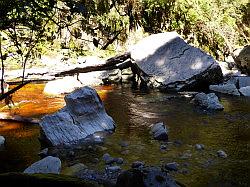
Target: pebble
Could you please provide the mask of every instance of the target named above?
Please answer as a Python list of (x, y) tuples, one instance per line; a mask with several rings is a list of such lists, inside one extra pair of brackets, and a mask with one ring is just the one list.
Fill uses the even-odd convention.
[(170, 171), (177, 171), (178, 169), (178, 164), (175, 162), (171, 162), (173, 163), (168, 163), (164, 166), (165, 168), (166, 169)]
[(132, 163), (131, 167), (134, 168), (140, 168), (144, 166), (144, 162), (140, 161), (136, 161)]
[(205, 146), (202, 144), (195, 144), (195, 149), (198, 150), (204, 150)]
[(228, 155), (222, 150), (221, 150), (217, 151), (217, 153), (218, 157), (223, 158), (227, 158)]
[(110, 173), (115, 173), (120, 171), (121, 169), (121, 167), (119, 166), (110, 166), (106, 168), (106, 171)]

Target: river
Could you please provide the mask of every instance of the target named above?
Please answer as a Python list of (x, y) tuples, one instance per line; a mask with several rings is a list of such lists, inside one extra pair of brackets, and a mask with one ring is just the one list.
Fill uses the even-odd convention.
[[(112, 116), (117, 126), (115, 132), (105, 138), (104, 145), (98, 147), (95, 151), (83, 150), (77, 160), (77, 162), (82, 162), (91, 168), (98, 169), (104, 168), (104, 164), (102, 160), (102, 154), (107, 153), (114, 157), (122, 157), (125, 161), (121, 168), (125, 169), (129, 168), (132, 162), (138, 160), (143, 161), (148, 165), (159, 165), (171, 162), (178, 162), (179, 171), (170, 173), (180, 182), (188, 186), (246, 186), (250, 185), (249, 181), (250, 165), (250, 98), (244, 97), (234, 97), (222, 95), (220, 97), (221, 101), (225, 108), (222, 112), (208, 112), (198, 109), (189, 103), (189, 99), (185, 98), (181, 98), (176, 95), (161, 93), (157, 91), (143, 92), (131, 89), (129, 86), (105, 86), (96, 88), (104, 103), (108, 114)], [(39, 135), (39, 128), (37, 125), (13, 122), (8, 122), (0, 121), (0, 134), (6, 138), (6, 144), (5, 149), (0, 151), (0, 173), (14, 171), (22, 171), (31, 164), (39, 159), (38, 153), (42, 149), (38, 139)], [(29, 117), (40, 117), (46, 114), (54, 112), (64, 106), (63, 96), (57, 97), (51, 97), (43, 94), (44, 84), (29, 84), (17, 92), (13, 97), (14, 102), (20, 105), (14, 109), (2, 108), (0, 112), (10, 112), (8, 113)], [(169, 127), (169, 142), (165, 143), (153, 140), (149, 132), (149, 126), (153, 123), (159, 122), (162, 121)], [(227, 159), (220, 158), (216, 155), (218, 150), (224, 150), (228, 155)], [(205, 149), (201, 151), (197, 151), (194, 146), (196, 144), (204, 144)], [(161, 144), (166, 144), (167, 150), (160, 150)], [(64, 167), (68, 165), (68, 159), (62, 161)], [(120, 146), (121, 142), (128, 144), (127, 146)]]

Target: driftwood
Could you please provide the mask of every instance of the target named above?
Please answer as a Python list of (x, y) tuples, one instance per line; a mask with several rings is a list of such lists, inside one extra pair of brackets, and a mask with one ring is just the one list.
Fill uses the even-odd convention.
[(9, 91), (5, 93), (0, 96), (0, 101), (1, 101), (9, 96), (15, 92), (20, 89), (27, 84), (31, 82), (32, 81), (27, 81), (17, 86)]
[(130, 59), (130, 53), (125, 53), (125, 54), (113, 57), (108, 59), (105, 64), (102, 64), (94, 66), (89, 66), (81, 68), (77, 68), (70, 70), (60, 72), (55, 74), (55, 77), (60, 77), (69, 75), (73, 75), (81, 73), (85, 73), (93, 71), (97, 71), (110, 70), (119, 68), (119, 67), (115, 65), (117, 65), (122, 63)]
[(7, 113), (0, 113), (0, 120), (9, 121), (13, 121), (20, 122), (29, 123), (38, 124), (40, 120), (35, 118), (32, 118), (24, 117), (16, 115), (12, 115), (6, 112)]

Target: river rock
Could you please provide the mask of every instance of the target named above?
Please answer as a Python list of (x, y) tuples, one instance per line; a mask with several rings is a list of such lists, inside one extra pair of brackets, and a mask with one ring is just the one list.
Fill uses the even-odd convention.
[(100, 98), (95, 90), (91, 88), (86, 86), (73, 92), (65, 97), (66, 106), (57, 112), (53, 114), (43, 117), (40, 123), (42, 139), (46, 141), (54, 146), (63, 145), (70, 145), (75, 144), (84, 139), (88, 136), (94, 134), (94, 133), (103, 131), (114, 130), (115, 124), (113, 120), (106, 112), (103, 104)]
[(59, 174), (61, 169), (61, 163), (60, 159), (56, 157), (49, 156), (39, 161), (32, 164), (31, 166), (24, 170), (24, 173), (32, 174), (37, 173), (44, 173), (44, 174), (48, 173)]
[(227, 83), (227, 84), (211, 85), (209, 87), (210, 90), (217, 92), (228, 94), (238, 96), (240, 96), (240, 94), (235, 84), (233, 84)]
[(238, 55), (237, 52), (234, 52), (235, 58), (234, 57), (235, 61), (235, 62), (237, 66), (242, 72), (242, 73), (246, 73), (246, 74), (250, 75), (250, 45), (248, 45), (244, 47), (239, 53)]
[(4, 147), (5, 142), (5, 138), (2, 136), (0, 136), (0, 149)]
[(250, 86), (245, 86), (247, 87), (243, 87), (239, 89), (239, 90), (242, 95), (250, 97)]
[(206, 94), (202, 92), (196, 95), (192, 101), (194, 103), (197, 105), (198, 105), (206, 109), (211, 110), (223, 110), (224, 108), (222, 104), (220, 104), (218, 97), (213, 93)]
[(165, 164), (164, 168), (169, 171), (178, 171), (178, 164), (175, 162), (171, 162), (173, 163), (169, 163)]
[(130, 187), (134, 186), (139, 187), (153, 187), (151, 186), (158, 187), (176, 187), (178, 186), (175, 181), (170, 175), (165, 172), (162, 172), (160, 168), (156, 167), (144, 167), (139, 170), (137, 169), (131, 169), (123, 172), (119, 175), (117, 180), (116, 187)]
[(237, 77), (239, 86), (239, 88), (250, 86), (250, 76), (240, 76), (242, 77)]
[(227, 158), (227, 154), (222, 150), (221, 150), (217, 151), (217, 153), (218, 157), (223, 158)]
[(160, 122), (160, 123), (153, 124), (151, 127), (151, 132), (154, 138), (154, 139), (159, 140), (168, 140), (168, 131), (167, 127), (162, 123), (164, 122)]
[(160, 88), (164, 90), (167, 89), (181, 91), (196, 88), (207, 87), (211, 84), (217, 84), (222, 82), (223, 76), (220, 66), (212, 57), (201, 50), (188, 44), (175, 32), (168, 32), (166, 33), (162, 33), (150, 35), (150, 36), (145, 38), (135, 45), (130, 48), (131, 57), (137, 69), (138, 73), (144, 82), (151, 86)]

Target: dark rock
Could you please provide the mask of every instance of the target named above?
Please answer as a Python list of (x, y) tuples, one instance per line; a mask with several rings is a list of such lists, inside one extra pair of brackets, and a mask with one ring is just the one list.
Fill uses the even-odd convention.
[(143, 187), (145, 186), (143, 180), (143, 173), (139, 170), (135, 169), (132, 169), (125, 171), (121, 173), (118, 177), (116, 185), (116, 187)]
[(160, 122), (160, 123), (153, 124), (151, 127), (151, 132), (154, 138), (154, 139), (159, 140), (168, 140), (168, 131), (167, 127), (162, 123), (164, 122)]
[(211, 110), (222, 110), (224, 109), (223, 105), (221, 105), (219, 101), (217, 96), (214, 93), (206, 94), (202, 92), (198, 94), (197, 94), (192, 101), (194, 103), (197, 105), (198, 105), (206, 109)]
[(49, 152), (48, 148), (43, 149), (41, 152), (40, 152), (37, 154), (43, 158), (47, 156), (48, 156), (48, 150)]
[(207, 87), (211, 84), (217, 84), (222, 82), (223, 77), (221, 69), (218, 63), (209, 55), (199, 49), (187, 44), (176, 32), (164, 33), (154, 34), (145, 38), (135, 45), (130, 48), (131, 57), (135, 62), (135, 67), (140, 75), (141, 79), (150, 86), (157, 87), (163, 90), (178, 90), (176, 91), (188, 90), (196, 88)]
[(172, 171), (178, 171), (178, 164), (175, 162), (171, 162), (173, 163), (168, 163), (163, 167), (167, 170)]
[(237, 67), (243, 72), (241, 73), (245, 73), (249, 75), (250, 75), (250, 45), (248, 45), (244, 47), (239, 53), (239, 54), (234, 53), (235, 57), (235, 59), (234, 57)]
[(89, 87), (84, 87), (70, 94), (65, 97), (66, 106), (62, 109), (52, 115), (48, 115), (42, 118), (40, 125), (42, 129), (42, 138), (54, 146), (75, 144), (84, 139), (88, 136), (94, 134), (95, 132), (113, 130), (115, 126), (113, 119), (107, 115), (103, 104), (95, 90)]
[(111, 164), (115, 162), (115, 159), (112, 157), (107, 153), (106, 152), (103, 156), (103, 161), (104, 159), (105, 164)]
[(175, 140), (174, 143), (174, 145), (178, 147), (182, 145), (184, 143), (180, 140)]
[(167, 145), (161, 145), (160, 148), (162, 150), (167, 150)]
[(115, 158), (115, 162), (118, 164), (123, 164), (124, 162), (123, 158)]
[(0, 174), (0, 176), (1, 186), (8, 187), (24, 186), (25, 187), (101, 187), (97, 183), (88, 181), (74, 177), (62, 175), (52, 174), (35, 174), (29, 175), (31, 174), (15, 173), (3, 173), (5, 174)]
[(56, 157), (49, 156), (45, 158), (37, 162), (36, 162), (26, 169), (25, 168), (24, 173), (32, 174), (37, 173), (50, 173), (59, 174), (61, 169), (61, 163), (60, 159)]
[(176, 187), (178, 186), (173, 178), (166, 173), (161, 171), (161, 169), (156, 167), (146, 167), (139, 170), (137, 169), (132, 169), (122, 172), (118, 177), (116, 187), (153, 187), (151, 186), (158, 187)]
[(144, 162), (140, 161), (136, 161), (132, 163), (131, 167), (134, 168), (142, 168), (144, 166)]
[(105, 169), (108, 173), (115, 173), (121, 171), (121, 167), (119, 166), (110, 166)]
[(125, 141), (122, 141), (118, 144), (122, 147), (128, 147), (129, 143)]

